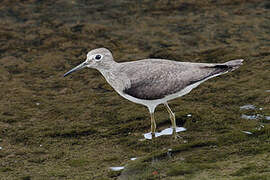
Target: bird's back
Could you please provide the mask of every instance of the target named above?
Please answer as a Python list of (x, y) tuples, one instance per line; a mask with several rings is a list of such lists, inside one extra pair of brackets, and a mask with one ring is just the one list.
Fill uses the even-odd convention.
[(134, 61), (132, 62), (120, 63), (117, 69), (118, 73), (124, 74), (129, 79), (130, 85), (123, 90), (123, 92), (129, 95), (139, 99), (144, 99), (149, 100), (160, 99), (168, 95), (176, 93), (180, 91), (186, 87), (200, 81), (215, 75), (224, 73), (230, 70), (229, 65), (223, 64), (194, 63), (186, 62), (180, 62), (161, 59), (146, 59), (144, 60)]

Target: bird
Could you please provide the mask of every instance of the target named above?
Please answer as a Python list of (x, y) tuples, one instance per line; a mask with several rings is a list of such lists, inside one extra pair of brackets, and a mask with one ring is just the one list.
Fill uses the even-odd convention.
[(114, 59), (111, 51), (105, 48), (98, 48), (88, 51), (86, 60), (63, 75), (65, 77), (74, 72), (86, 67), (95, 69), (99, 71), (110, 85), (119, 95), (132, 102), (146, 106), (148, 109), (150, 114), (151, 130), (151, 135), (155, 137), (156, 128), (155, 115), (154, 117), (155, 108), (162, 103), (168, 111), (174, 134), (174, 136), (177, 128), (175, 115), (169, 106), (168, 101), (185, 95), (205, 81), (212, 78), (232, 71), (240, 67), (243, 63), (243, 59), (232, 60), (224, 63), (202, 63), (186, 62), (164, 59), (156, 59), (152, 58), (120, 63), (116, 62)]

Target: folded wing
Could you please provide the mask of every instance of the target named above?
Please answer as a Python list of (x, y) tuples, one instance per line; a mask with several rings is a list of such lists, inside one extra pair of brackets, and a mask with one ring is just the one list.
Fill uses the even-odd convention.
[(186, 87), (200, 81), (203, 81), (204, 79), (213, 77), (233, 70), (237, 68), (242, 64), (242, 60), (236, 60), (221, 64), (195, 63), (180, 62), (164, 60), (154, 59), (148, 59), (146, 60), (136, 61), (134, 62), (124, 63), (120, 70), (123, 73), (129, 78), (130, 82), (130, 87), (124, 89), (123, 92), (127, 94), (136, 98), (148, 100), (160, 99), (172, 94), (176, 93), (180, 91)]

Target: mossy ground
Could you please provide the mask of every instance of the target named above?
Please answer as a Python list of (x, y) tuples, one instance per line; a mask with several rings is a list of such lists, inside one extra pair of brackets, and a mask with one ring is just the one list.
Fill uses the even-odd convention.
[[(0, 179), (168, 179), (245, 179), (252, 180), (270, 178), (270, 121), (263, 118), (248, 120), (240, 118), (243, 113), (270, 116), (270, 93), (265, 91), (270, 89), (270, 2), (261, 0), (189, 1), (174, 1), (148, 0), (139, 2), (135, 1), (85, 1), (79, 0), (39, 1), (35, 0), (23, 1), (13, 1), (3, 0), (0, 5), (0, 121)], [(169, 103), (176, 114), (177, 122), (188, 130), (179, 134), (183, 137), (174, 141), (170, 136), (163, 136), (152, 141), (139, 141), (144, 133), (150, 130), (150, 122), (147, 109), (140, 105), (134, 104), (117, 95), (96, 70), (82, 70), (67, 78), (63, 78), (64, 73), (85, 59), (87, 50), (100, 47), (106, 47), (112, 50), (116, 61), (121, 62), (150, 57), (196, 62), (224, 62), (232, 59), (245, 58), (244, 65), (238, 70), (206, 82), (186, 96)], [(158, 130), (170, 127), (170, 121), (164, 107), (160, 106), (156, 112)], [(122, 172), (113, 172), (107, 169), (111, 166), (127, 166)], [(251, 104), (256, 106), (256, 110), (240, 110), (240, 106)], [(140, 157), (134, 161), (130, 161), (130, 157)], [(253, 134), (246, 134), (241, 131), (249, 131)]]

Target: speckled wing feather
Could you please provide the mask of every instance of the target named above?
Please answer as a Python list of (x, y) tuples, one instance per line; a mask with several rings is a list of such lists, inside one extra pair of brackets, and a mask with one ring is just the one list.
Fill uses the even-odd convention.
[(133, 62), (123, 63), (119, 71), (124, 74), (129, 78), (130, 82), (130, 87), (124, 89), (123, 92), (131, 96), (141, 99), (150, 100), (159, 99), (171, 94), (177, 93), (183, 89), (187, 86), (215, 75), (221, 73), (230, 71), (234, 67), (231, 67), (225, 63), (223, 64), (192, 63), (181, 62), (165, 60), (157, 59), (146, 59), (142, 60)]

